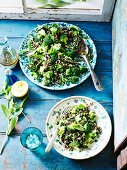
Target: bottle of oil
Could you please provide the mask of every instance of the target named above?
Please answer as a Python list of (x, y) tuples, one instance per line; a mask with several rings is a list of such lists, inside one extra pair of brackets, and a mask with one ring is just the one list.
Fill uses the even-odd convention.
[(7, 37), (0, 37), (0, 64), (4, 66), (6, 68), (10, 68), (10, 69), (15, 67), (18, 61), (18, 56), (17, 52), (13, 49), (9, 47), (8, 42), (8, 41)]

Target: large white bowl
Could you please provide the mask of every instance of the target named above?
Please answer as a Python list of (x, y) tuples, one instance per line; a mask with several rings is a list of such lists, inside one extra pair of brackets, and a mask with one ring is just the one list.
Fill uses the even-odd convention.
[(73, 96), (64, 99), (57, 103), (51, 110), (48, 115), (46, 122), (46, 132), (48, 140), (50, 141), (52, 135), (55, 129), (55, 123), (57, 119), (57, 116), (58, 112), (62, 112), (66, 107), (76, 105), (82, 103), (82, 104), (85, 103), (91, 104), (90, 109), (94, 111), (95, 111), (98, 116), (98, 127), (99, 125), (102, 129), (102, 133), (99, 138), (97, 142), (93, 144), (93, 145), (90, 149), (86, 149), (80, 152), (75, 150), (73, 151), (71, 151), (67, 149), (61, 144), (58, 141), (58, 135), (55, 142), (53, 146), (57, 152), (66, 157), (73, 159), (86, 159), (94, 156), (101, 152), (105, 147), (110, 139), (112, 126), (111, 125), (111, 121), (109, 116), (107, 112), (101, 104), (92, 99), (87, 97), (77, 96)]
[[(38, 27), (34, 29), (29, 33), (27, 35), (24, 39), (20, 47), (19, 52), (19, 60), (20, 66), (23, 72), (29, 80), (30, 80), (34, 83), (41, 87), (46, 88), (44, 89), (57, 90), (61, 90), (68, 89), (74, 87), (78, 85), (88, 78), (90, 75), (90, 74), (89, 70), (80, 77), (78, 82), (76, 84), (72, 84), (66, 85), (68, 84), (62, 85), (61, 85), (47, 86), (43, 85), (41, 81), (40, 83), (36, 78), (35, 80), (31, 74), (30, 70), (28, 69), (27, 65), (29, 65), (29, 60), (27, 56), (25, 57), (22, 56), (21, 52), (23, 49), (27, 49), (28, 48), (28, 44), (27, 43), (30, 38), (35, 36), (37, 31)], [(82, 35), (85, 37), (83, 38), (88, 47), (91, 51), (91, 59), (92, 57), (91, 63), (90, 63), (93, 69), (94, 69), (94, 68), (96, 64), (97, 55), (96, 48), (93, 41), (92, 40), (89, 36), (84, 30), (80, 30), (82, 31)], [(56, 22), (60, 26), (64, 26), (69, 28), (74, 25), (71, 24), (62, 22)], [(44, 27), (42, 26), (46, 24), (44, 24), (40, 26), (39, 27), (39, 28)], [(55, 22), (47, 24), (51, 25)]]

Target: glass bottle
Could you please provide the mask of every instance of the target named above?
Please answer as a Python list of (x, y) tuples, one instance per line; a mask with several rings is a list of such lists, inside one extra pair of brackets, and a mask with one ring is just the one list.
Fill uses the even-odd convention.
[(6, 68), (10, 68), (10, 69), (15, 67), (18, 61), (18, 56), (17, 52), (13, 49), (9, 47), (8, 42), (8, 41), (7, 37), (0, 37), (0, 64), (4, 66)]

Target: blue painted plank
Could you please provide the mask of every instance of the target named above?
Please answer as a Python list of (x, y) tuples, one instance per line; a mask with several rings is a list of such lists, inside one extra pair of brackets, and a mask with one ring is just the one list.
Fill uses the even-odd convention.
[[(20, 116), (20, 120), (17, 125), (15, 130), (14, 133), (21, 133), (23, 129), (27, 128), (25, 127), (33, 126), (37, 127), (42, 130), (42, 131), (45, 135), (45, 124), (46, 118), (48, 114), (51, 109), (56, 103), (60, 101), (60, 99), (47, 99), (37, 100), (29, 98), (26, 102), (24, 108), (24, 113), (28, 116), (32, 123), (27, 123), (26, 119), (22, 116)], [(101, 102), (101, 103), (105, 108), (108, 112), (112, 120), (113, 117), (112, 102)], [(1, 110), (0, 108), (0, 116), (3, 121), (1, 122), (0, 127), (0, 132), (5, 132), (7, 123), (6, 119)], [(5, 100), (1, 99), (0, 100), (0, 104), (3, 103), (5, 103)]]
[[(72, 160), (64, 157), (59, 154), (53, 149), (50, 153), (46, 155), (44, 152), (45, 145), (47, 144), (47, 140), (44, 136), (44, 144), (38, 150), (34, 152), (31, 152), (21, 146), (19, 136), (13, 135), (15, 136), (12, 135), (8, 143), (8, 145), (6, 145), (6, 149), (3, 153), (2, 157), (4, 161), (0, 161), (0, 169), (3, 170), (17, 170), (18, 167), (18, 170), (70, 170), (68, 169), (77, 170), (116, 170), (116, 163), (115, 158), (113, 155), (113, 147), (111, 143), (110, 142), (107, 146), (101, 153), (94, 157), (90, 159), (80, 161), (76, 160)], [(0, 138), (3, 139), (4, 135), (0, 135)], [(14, 147), (14, 142), (16, 145), (16, 147)], [(113, 141), (113, 136), (112, 139)]]
[[(0, 170), (18, 170), (24, 170), (22, 169), (30, 170), (67, 170), (71, 169), (76, 170), (116, 170), (116, 160), (113, 154), (113, 135), (108, 145), (100, 154), (95, 157), (88, 160), (78, 161), (71, 160), (64, 157), (60, 155), (54, 150), (48, 155), (43, 155), (40, 151), (37, 153), (32, 153), (22, 147), (19, 140), (19, 135), (23, 129), (29, 126), (35, 126), (42, 130), (44, 134), (44, 144), (47, 145), (47, 139), (45, 133), (45, 120), (49, 111), (57, 102), (66, 97), (73, 95), (81, 95), (90, 97), (100, 102), (107, 109), (112, 120), (113, 115), (112, 106), (112, 67), (111, 54), (112, 50), (111, 45), (111, 23), (78, 22), (70, 22), (79, 26), (87, 32), (93, 39), (97, 48), (98, 53), (98, 57), (97, 64), (95, 70), (101, 79), (104, 86), (104, 92), (97, 92), (94, 88), (92, 83), (91, 78), (87, 79), (84, 83), (72, 89), (63, 91), (51, 91), (43, 89), (35, 85), (26, 78), (18, 66), (14, 70), (15, 74), (20, 77), (19, 78), (28, 82), (30, 89), (29, 94), (29, 98), (26, 103), (24, 111), (31, 120), (32, 124), (27, 123), (24, 117), (21, 116), (16, 128), (13, 132), (14, 135), (10, 138), (9, 142), (5, 149), (1, 158), (0, 165)], [(43, 21), (18, 21), (0, 20), (0, 34), (4, 35), (9, 37), (9, 42), (14, 48), (18, 49), (21, 42), (24, 36), (32, 29), (38, 24), (46, 23)], [(5, 134), (5, 130), (7, 122), (1, 110), (0, 111), (0, 122), (1, 120), (0, 129), (0, 144)], [(0, 88), (4, 78), (4, 70), (0, 69)], [(5, 99), (4, 101), (1, 97), (0, 104), (5, 103)], [(14, 163), (16, 159), (18, 162)]]
[[(0, 35), (3, 35), (9, 37), (22, 37), (26, 36), (27, 33), (33, 29), (38, 25), (40, 25), (45, 23), (48, 21), (25, 21), (5, 20), (1, 20), (0, 23)], [(106, 23), (82, 22), (68, 22), (74, 24), (78, 26), (82, 29), (83, 29), (90, 35), (92, 39), (102, 41), (111, 41), (112, 38), (111, 33), (111, 25), (110, 23)]]
[[(109, 72), (106, 76), (104, 72), (100, 74), (100, 72), (97, 72), (98, 76), (103, 84), (104, 90), (101, 92), (96, 91), (93, 85), (93, 83), (90, 76), (86, 81), (85, 81), (81, 84), (74, 88), (62, 91), (53, 91), (44, 89), (36, 85), (29, 80), (27, 78), (23, 73), (19, 67), (20, 66), (16, 66), (18, 67), (13, 70), (15, 74), (19, 77), (20, 80), (24, 80), (28, 82), (30, 90), (29, 92), (29, 96), (30, 98), (41, 99), (62, 99), (62, 98), (76, 95), (80, 95), (87, 96), (93, 98), (98, 101), (107, 102), (107, 101), (112, 102), (112, 77), (111, 72)], [(4, 73), (2, 72), (0, 72), (0, 87), (1, 87), (4, 81)]]

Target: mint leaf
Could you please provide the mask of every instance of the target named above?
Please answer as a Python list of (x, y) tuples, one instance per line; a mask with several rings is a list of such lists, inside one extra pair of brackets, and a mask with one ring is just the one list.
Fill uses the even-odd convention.
[(18, 117), (16, 116), (14, 117), (12, 117), (12, 118), (8, 125), (7, 131), (7, 135), (9, 135), (11, 133), (15, 126), (18, 120)]
[(24, 104), (24, 103), (28, 97), (28, 96), (25, 98), (24, 98), (20, 105), (20, 108), (22, 108)]
[(9, 102), (8, 100), (8, 107), (10, 111), (14, 106), (14, 102), (12, 98)]
[(4, 90), (2, 89), (1, 93), (0, 91), (0, 96), (5, 95), (6, 94)]
[(21, 108), (13, 114), (16, 116), (18, 116), (22, 113), (23, 109), (24, 108)]
[(2, 110), (6, 118), (9, 119), (10, 116), (9, 111), (5, 105), (1, 105)]

